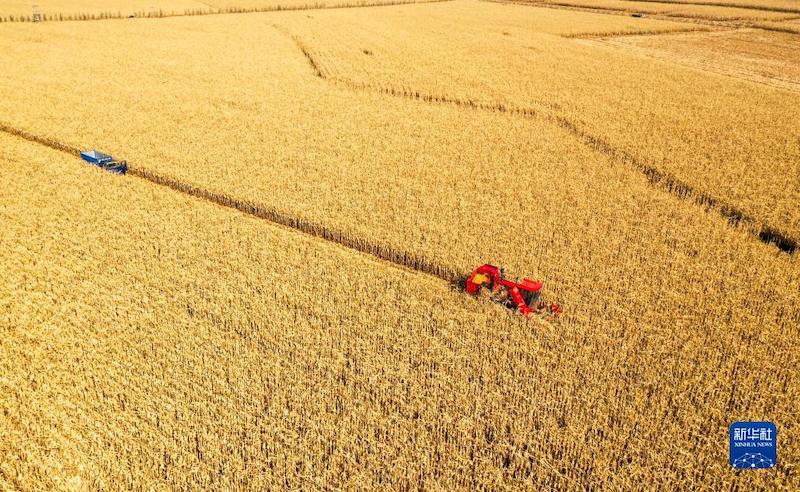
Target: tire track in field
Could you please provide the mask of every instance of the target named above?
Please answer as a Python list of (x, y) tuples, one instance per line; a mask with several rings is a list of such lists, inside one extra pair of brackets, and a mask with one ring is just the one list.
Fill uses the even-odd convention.
[[(288, 227), (312, 236), (336, 243), (349, 249), (372, 256), (390, 263), (397, 267), (402, 267), (435, 277), (460, 288), (464, 277), (462, 272), (410, 252), (400, 250), (390, 246), (360, 238), (309, 220), (283, 212), (277, 209), (245, 200), (241, 200), (224, 193), (219, 193), (172, 178), (129, 163), (128, 174), (166, 188), (229, 208), (283, 226)], [(79, 158), (81, 150), (77, 147), (29, 132), (4, 123), (0, 122), (0, 131), (65, 153)]]
[(282, 26), (274, 25), (277, 30), (291, 39), (307, 60), (316, 77), (327, 82), (352, 90), (363, 90), (430, 103), (453, 105), (472, 109), (502, 113), (544, 120), (559, 126), (585, 145), (615, 161), (628, 165), (645, 176), (650, 184), (657, 189), (667, 192), (678, 198), (691, 201), (703, 208), (707, 212), (716, 212), (732, 226), (743, 229), (765, 244), (773, 245), (783, 252), (792, 255), (800, 248), (800, 240), (781, 230), (764, 223), (741, 209), (717, 197), (697, 189), (692, 185), (667, 172), (663, 171), (628, 152), (616, 147), (601, 137), (592, 134), (567, 117), (551, 110), (510, 106), (504, 104), (478, 102), (445, 96), (435, 96), (421, 91), (376, 85), (333, 76), (322, 66), (302, 40)]

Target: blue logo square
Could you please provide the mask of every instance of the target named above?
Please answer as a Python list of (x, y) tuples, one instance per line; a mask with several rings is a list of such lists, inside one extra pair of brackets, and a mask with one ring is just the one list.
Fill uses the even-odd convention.
[(730, 449), (730, 465), (735, 468), (742, 469), (773, 468), (777, 463), (777, 431), (775, 423), (763, 421), (761, 422), (736, 422), (730, 425), (729, 431)]

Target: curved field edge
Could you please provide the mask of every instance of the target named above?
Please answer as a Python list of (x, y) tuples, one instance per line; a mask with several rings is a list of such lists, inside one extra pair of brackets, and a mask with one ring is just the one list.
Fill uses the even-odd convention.
[[(797, 94), (761, 84), (751, 89), (753, 82), (705, 72), (663, 61), (654, 62), (605, 46), (561, 47), (585, 58), (592, 49), (594, 57), (582, 66), (571, 67), (551, 53), (560, 42), (547, 38), (528, 38), (511, 28), (495, 40), (516, 56), (527, 56), (524, 45), (539, 41), (542, 54), (530, 54), (531, 82), (514, 85), (514, 78), (526, 64), (520, 63), (516, 71), (497, 66), (498, 80), (488, 80), (468, 90), (443, 89), (437, 81), (440, 71), (468, 84), (487, 77), (464, 64), (464, 74), (456, 74), (458, 44), (440, 40), (435, 50), (435, 34), (395, 53), (368, 29), (341, 25), (348, 21), (340, 16), (332, 35), (318, 29), (321, 21), (295, 18), (281, 27), (300, 43), (304, 55), (314, 57), (315, 73), (327, 80), (356, 89), (366, 89), (439, 103), (443, 102), (476, 108), (544, 118), (566, 127), (576, 138), (653, 177), (663, 187), (727, 217), (735, 224), (744, 224), (755, 235), (790, 253), (798, 248), (798, 218), (792, 197), (797, 196), (797, 181), (792, 178), (800, 151), (793, 139), (796, 132), (789, 115), (776, 117), (769, 107), (790, 106)], [(597, 74), (601, 59), (619, 66), (620, 73), (630, 70), (630, 77)], [(389, 14), (373, 20), (397, 27), (398, 33), (406, 33), (403, 16)], [(660, 73), (670, 81), (651, 85), (649, 75), (643, 78), (644, 87), (629, 84), (645, 72)], [(573, 82), (601, 76), (612, 88), (604, 92), (591, 84)], [(741, 94), (736, 100), (727, 95), (729, 104), (717, 104), (707, 95), (721, 92)], [(748, 97), (754, 93), (770, 103), (754, 114)], [(736, 131), (719, 123), (730, 117), (747, 130)], [(674, 125), (683, 138), (666, 138), (671, 134), (662, 130), (665, 125)], [(678, 78), (691, 78), (692, 90), (679, 90)], [(365, 57), (358, 52), (357, 44), (379, 54)], [(557, 66), (552, 73), (538, 73), (536, 66)], [(495, 25), (487, 21), (486, 35), (494, 34)], [(417, 66), (408, 62), (412, 53), (420, 58)], [(433, 43), (427, 52), (418, 47), (426, 42)], [(421, 71), (431, 65), (440, 66), (439, 71)], [(558, 84), (554, 73), (563, 75), (565, 84)], [(733, 115), (729, 107), (739, 107), (740, 111)], [(757, 173), (747, 172), (755, 167), (762, 170)]]
[[(574, 120), (562, 115), (554, 114), (544, 105), (537, 107), (517, 107), (503, 103), (477, 102), (471, 98), (463, 99), (456, 96), (434, 95), (413, 88), (397, 87), (366, 83), (342, 77), (322, 65), (298, 36), (293, 35), (283, 27), (275, 25), (276, 29), (293, 39), (301, 53), (305, 56), (315, 75), (324, 80), (355, 90), (368, 90), (383, 94), (437, 104), (449, 104), (477, 110), (504, 113), (517, 116), (542, 119), (554, 123), (566, 130), (583, 144), (619, 162), (625, 163), (643, 174), (654, 187), (668, 192), (679, 198), (689, 200), (702, 207), (705, 211), (717, 213), (735, 227), (741, 227), (766, 244), (774, 245), (782, 252), (792, 254), (796, 252), (800, 243), (798, 239), (779, 229), (764, 223), (743, 210), (708, 193), (697, 189), (692, 185), (613, 145), (608, 141), (581, 128)], [(680, 32), (697, 32), (693, 30)]]

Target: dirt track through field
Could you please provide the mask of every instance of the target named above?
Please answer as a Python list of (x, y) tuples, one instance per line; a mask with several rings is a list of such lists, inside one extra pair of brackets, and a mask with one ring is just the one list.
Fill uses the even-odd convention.
[(681, 199), (690, 200), (703, 208), (708, 212), (714, 211), (728, 221), (732, 226), (742, 228), (762, 242), (776, 246), (782, 253), (793, 254), (799, 248), (800, 241), (774, 227), (763, 223), (756, 218), (733, 205), (699, 190), (690, 184), (639, 159), (626, 151), (615, 147), (603, 138), (591, 134), (563, 115), (557, 113), (550, 109), (514, 107), (503, 104), (485, 103), (445, 96), (427, 94), (423, 91), (401, 88), (374, 85), (331, 75), (313, 55), (309, 47), (297, 36), (290, 32), (283, 26), (273, 25), (278, 31), (292, 39), (297, 47), (307, 60), (316, 77), (351, 90), (363, 90), (436, 104), (455, 105), (471, 109), (504, 113), (525, 117), (544, 119), (564, 129), (583, 144), (615, 161), (628, 165), (644, 175), (650, 184)]

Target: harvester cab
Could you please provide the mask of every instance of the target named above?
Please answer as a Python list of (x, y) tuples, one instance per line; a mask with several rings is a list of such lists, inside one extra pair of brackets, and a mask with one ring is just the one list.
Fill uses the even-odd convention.
[(468, 294), (475, 296), (479, 294), (482, 288), (486, 288), (492, 300), (518, 310), (522, 315), (529, 317), (534, 314), (538, 315), (545, 319), (552, 320), (560, 316), (562, 309), (557, 303), (545, 304), (540, 297), (543, 283), (525, 278), (519, 284), (505, 279), (503, 270), (492, 265), (484, 264), (476, 269), (468, 279), (465, 286)]
[(87, 151), (81, 152), (81, 158), (85, 161), (97, 166), (104, 170), (118, 174), (126, 174), (128, 169), (127, 162), (123, 161), (116, 161), (111, 155), (105, 154), (96, 150)]

